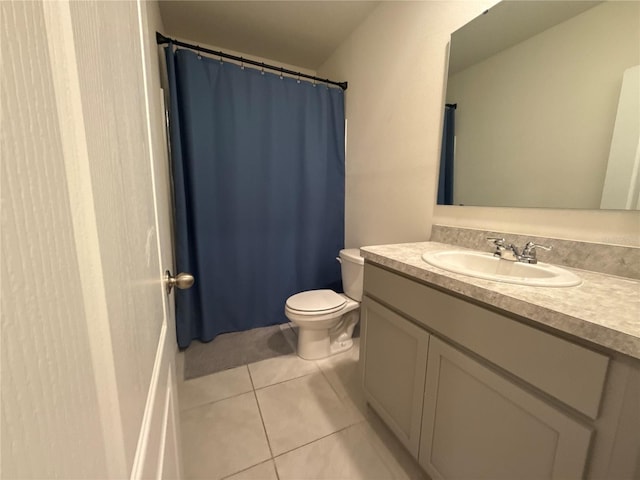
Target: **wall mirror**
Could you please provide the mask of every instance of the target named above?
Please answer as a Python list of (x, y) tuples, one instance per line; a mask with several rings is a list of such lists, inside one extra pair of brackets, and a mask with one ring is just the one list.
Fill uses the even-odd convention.
[(602, 209), (640, 209), (640, 1), (502, 1), (451, 35), (438, 204), (510, 207)]

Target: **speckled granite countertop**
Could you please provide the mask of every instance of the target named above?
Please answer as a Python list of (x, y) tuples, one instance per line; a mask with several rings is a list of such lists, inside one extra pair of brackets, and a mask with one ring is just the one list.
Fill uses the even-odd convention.
[(531, 320), (640, 360), (640, 281), (582, 270), (567, 268), (580, 276), (584, 282), (578, 287), (533, 287), (495, 282), (453, 273), (429, 265), (422, 258), (422, 253), (446, 250), (468, 250), (461, 247), (434, 242), (423, 242), (391, 245), (361, 247), (361, 255), (368, 261), (483, 303)]

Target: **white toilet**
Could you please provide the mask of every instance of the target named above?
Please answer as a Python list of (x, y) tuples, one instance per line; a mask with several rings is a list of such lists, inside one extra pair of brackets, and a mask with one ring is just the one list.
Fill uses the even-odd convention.
[(352, 338), (353, 331), (359, 319), (359, 307), (363, 291), (363, 280), (364, 260), (359, 253), (359, 249), (346, 249), (340, 251), (337, 259), (341, 264), (343, 287), (346, 294), (340, 294), (328, 289), (306, 291), (293, 295), (287, 299), (285, 307), (285, 316), (299, 328), (298, 335), (297, 353), (301, 358), (309, 360), (322, 358), (350, 349), (353, 344)]

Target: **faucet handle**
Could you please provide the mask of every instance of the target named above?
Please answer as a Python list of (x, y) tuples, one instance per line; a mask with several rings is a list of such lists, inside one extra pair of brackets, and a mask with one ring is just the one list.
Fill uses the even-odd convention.
[(505, 238), (499, 237), (486, 237), (487, 241), (488, 241), (492, 243), (497, 246), (504, 246), (506, 241)]
[(524, 246), (520, 260), (522, 262), (532, 264), (537, 264), (537, 257), (536, 253), (538, 248), (549, 251), (553, 247), (549, 246), (540, 245), (530, 241)]
[(529, 255), (535, 252), (536, 249), (539, 248), (548, 251), (552, 250), (552, 246), (547, 246), (536, 244), (535, 243), (530, 241), (525, 244), (522, 254), (525, 255)]
[(487, 237), (487, 240), (493, 244), (495, 248), (493, 255), (499, 258), (503, 258), (503, 253), (511, 246), (507, 244), (505, 239), (500, 237)]

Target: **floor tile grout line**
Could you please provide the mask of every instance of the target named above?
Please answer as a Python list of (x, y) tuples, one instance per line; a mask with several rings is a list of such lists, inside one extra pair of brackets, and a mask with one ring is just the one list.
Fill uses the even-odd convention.
[[(226, 397), (207, 402), (180, 410), (180, 412), (185, 412), (197, 408), (216, 403), (233, 398), (255, 391), (263, 390), (267, 388), (285, 383), (292, 380), (295, 380), (321, 372), (328, 382), (328, 378), (323, 373), (321, 368), (316, 365), (317, 369), (313, 371), (294, 377), (283, 380), (267, 385), (255, 388), (249, 366), (250, 364), (242, 365), (247, 368), (252, 386), (252, 390), (243, 391)], [(233, 367), (237, 369), (241, 367)], [(334, 392), (337, 393), (334, 388)]]
[[(351, 394), (351, 390), (341, 388), (355, 380), (358, 384), (358, 378), (353, 379), (350, 374), (346, 379), (339, 373), (342, 362), (324, 362), (323, 359), (309, 361), (309, 364), (313, 364), (313, 370), (309, 372), (257, 388), (252, 373), (251, 365), (272, 359), (282, 358), (293, 354), (284, 354), (271, 358), (249, 363), (245, 363), (234, 368), (245, 368), (250, 380), (250, 389), (230, 396), (190, 407), (180, 412), (188, 412), (197, 408), (209, 406), (253, 392), (270, 453), (270, 457), (236, 472), (221, 477), (220, 480), (227, 480), (239, 474), (260, 466), (267, 468), (265, 464), (271, 462), (276, 478), (280, 480), (280, 475), (276, 463), (277, 459), (291, 453), (309, 446), (312, 451), (316, 451), (313, 444), (332, 436), (341, 434), (351, 428), (362, 428), (376, 432), (368, 416), (360, 409), (359, 402)], [(284, 451), (275, 455), (266, 427), (257, 392), (272, 387), (318, 374), (319, 369), (322, 378), (327, 382), (337, 398), (343, 404), (359, 414), (353, 417), (350, 424), (290, 449)], [(393, 473), (396, 465), (383, 455), (372, 440), (368, 440), (376, 454), (387, 469)], [(291, 345), (290, 337), (297, 338), (291, 325), (282, 325), (282, 330), (292, 331), (293, 335), (285, 335), (288, 344)], [(201, 377), (195, 377), (185, 381), (194, 380)], [(365, 402), (365, 408), (370, 408)], [(351, 363), (351, 358), (346, 360)], [(297, 355), (294, 350), (293, 356)], [(384, 446), (385, 442), (380, 440)]]
[(254, 390), (257, 391), (267, 389), (267, 388), (282, 384), (292, 380), (296, 380), (305, 377), (318, 373), (318, 371), (313, 371), (298, 376), (279, 381), (268, 385), (263, 386), (255, 388), (257, 387), (254, 386)]
[(275, 469), (275, 463), (273, 458), (269, 458), (269, 459), (263, 461), (245, 468), (236, 472), (232, 473), (221, 478), (218, 480), (225, 480), (230, 478), (234, 476), (247, 471), (253, 468), (266, 463), (269, 462), (273, 463), (274, 467), (274, 471)]
[(274, 456), (273, 458), (274, 462), (277, 458), (287, 454), (295, 451), (299, 449), (310, 445), (324, 439), (342, 432), (350, 428), (360, 424), (367, 420), (362, 420), (364, 421), (359, 421), (341, 428), (335, 431), (322, 436), (303, 444), (291, 449), (285, 451)]
[[(337, 391), (328, 375), (328, 373), (323, 368), (318, 365), (318, 361), (316, 361), (316, 365), (321, 372), (325, 379), (329, 384), (336, 395), (340, 400), (343, 404), (344, 402), (344, 397)], [(354, 401), (353, 406), (359, 410), (359, 409), (355, 403)], [(335, 368), (331, 367), (327, 370), (335, 370), (333, 369)], [(346, 392), (348, 397), (350, 397), (349, 396), (348, 392)], [(339, 382), (342, 383), (344, 382)]]
[(222, 398), (211, 401), (208, 401), (204, 403), (186, 408), (180, 409), (180, 413), (190, 411), (194, 409), (199, 408), (206, 406), (211, 405), (227, 400), (251, 393), (253, 390), (253, 384), (251, 389), (231, 395), (227, 397)]
[[(340, 429), (301, 445), (297, 447), (278, 454), (279, 455), (274, 455), (269, 438), (257, 395), (257, 391), (253, 382), (250, 370), (247, 365), (249, 372), (251, 382), (254, 387), (254, 393), (263, 425), (268, 444), (272, 457), (277, 478), (280, 479), (279, 474), (275, 460), (276, 458), (303, 447), (338, 433), (367, 421), (363, 415), (361, 420), (356, 421)], [(319, 369), (325, 380), (330, 386), (342, 404), (344, 403), (342, 399), (335, 390), (318, 365), (316, 361), (314, 361), (318, 371)], [(261, 388), (262, 390), (274, 385), (277, 385), (308, 376), (318, 372), (316, 371), (302, 376), (287, 380)]]
[(271, 444), (260, 405), (257, 395), (250, 369), (247, 364), (247, 369), (251, 383), (252, 384), (254, 397), (257, 405), (263, 429), (270, 453), (277, 479), (279, 480), (279, 475), (275, 461)]
[(316, 365), (331, 388), (341, 402), (342, 403), (344, 403), (342, 396), (340, 394), (333, 385), (333, 384), (327, 375), (321, 367), (316, 363)]
[[(257, 395), (257, 391), (266, 389), (272, 386), (280, 385), (287, 382), (300, 379), (312, 375), (317, 374), (319, 369), (322, 376), (341, 403), (345, 404), (348, 401), (342, 397), (330, 379), (331, 372), (336, 369), (334, 365), (326, 365), (324, 368), (320, 366), (319, 361), (315, 360), (311, 362), (316, 366), (314, 371), (295, 377), (280, 381), (260, 388), (256, 388), (250, 368), (250, 364), (244, 364), (250, 380), (251, 390), (233, 395), (197, 406), (191, 407), (182, 411), (187, 411), (204, 406), (217, 403), (221, 401), (234, 398), (248, 393), (253, 391), (265, 435), (270, 452), (270, 458), (223, 477), (220, 480), (224, 480), (263, 464), (271, 461), (277, 479), (280, 480), (280, 474), (277, 467), (276, 460), (278, 458), (332, 436), (343, 432), (352, 427), (362, 426), (363, 425), (369, 429), (373, 429), (372, 425), (367, 416), (362, 413), (357, 405), (352, 404), (361, 414), (359, 419), (337, 430), (282, 452), (275, 455), (267, 431), (260, 405)], [(377, 448), (373, 447), (385, 467), (391, 471), (393, 470), (382, 454), (381, 455)], [(342, 384), (342, 379), (338, 376), (337, 381)]]
[(231, 396), (211, 401), (207, 401), (207, 402), (186, 408), (180, 409), (180, 413), (187, 412), (199, 408), (215, 404), (220, 402), (238, 397), (252, 392), (252, 390), (247, 390), (247, 391), (231, 395)]

